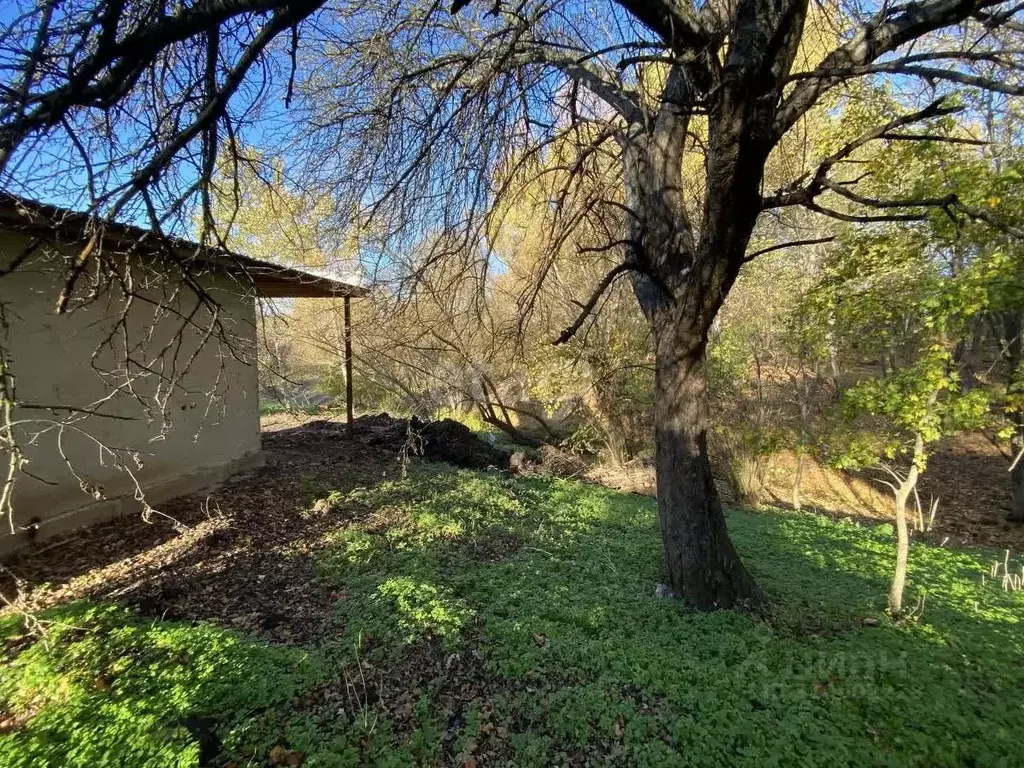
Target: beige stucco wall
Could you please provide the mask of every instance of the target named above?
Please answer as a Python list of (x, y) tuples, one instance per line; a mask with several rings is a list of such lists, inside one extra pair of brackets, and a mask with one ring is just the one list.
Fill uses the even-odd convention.
[[(37, 540), (117, 515), (141, 512), (142, 504), (135, 499), (136, 481), (146, 492), (146, 501), (159, 509), (159, 502), (203, 487), (259, 462), (260, 447), (254, 301), (229, 276), (206, 273), (198, 279), (217, 305), (221, 329), (206, 336), (212, 315), (179, 280), (170, 279), (157, 263), (134, 255), (131, 276), (138, 296), (127, 309), (119, 291), (104, 294), (63, 315), (54, 311), (64, 280), (59, 252), (36, 256), (0, 280), (0, 304), (5, 308), (8, 326), (5, 342), (18, 402), (43, 406), (69, 406), (94, 410), (106, 416), (63, 410), (15, 409), (15, 434), (29, 462), (14, 485), (14, 520), (18, 532), (11, 534), (8, 520), (0, 521), (0, 554), (33, 538)], [(0, 231), (0, 265), (5, 266), (27, 245), (28, 237)], [(76, 295), (87, 296), (89, 279), (82, 279)]]

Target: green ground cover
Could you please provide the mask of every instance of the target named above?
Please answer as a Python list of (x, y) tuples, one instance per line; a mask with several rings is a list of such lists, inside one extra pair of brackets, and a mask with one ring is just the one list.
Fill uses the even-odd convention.
[(1024, 645), (1020, 623), (1024, 598), (985, 577), (996, 554), (914, 544), (907, 603), (924, 601), (922, 615), (895, 625), (885, 615), (885, 589), (892, 558), (891, 531), (797, 513), (731, 510), (728, 521), (739, 549), (772, 601), (772, 613), (759, 617), (730, 612), (695, 614), (655, 594), (661, 550), (652, 500), (561, 480), (515, 479), (422, 465), (405, 479), (331, 494), (337, 525), (311, 556), (333, 592), (338, 631), (314, 647), (275, 645), (212, 625), (143, 618), (117, 606), (78, 603), (47, 612), (46, 638), (26, 634), (19, 616), (0, 621), (5, 660), (0, 669), (0, 766), (193, 765), (519, 764), (726, 765), (1015, 765), (1024, 747)]

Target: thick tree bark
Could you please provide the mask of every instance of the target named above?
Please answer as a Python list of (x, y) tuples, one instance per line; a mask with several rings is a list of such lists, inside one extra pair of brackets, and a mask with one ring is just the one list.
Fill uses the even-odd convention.
[(713, 481), (707, 446), (709, 419), (705, 371), (705, 354), (709, 330), (743, 263), (744, 253), (760, 209), (760, 177), (763, 166), (757, 148), (744, 148), (744, 113), (735, 106), (736, 84), (723, 88), (709, 121), (708, 180), (700, 236), (688, 216), (683, 196), (682, 156), (690, 116), (677, 105), (686, 103), (690, 85), (681, 68), (672, 69), (665, 88), (664, 104), (650, 133), (634, 128), (623, 140), (626, 201), (633, 214), (629, 219), (630, 248), (627, 261), (638, 266), (633, 281), (635, 295), (653, 330), (656, 347), (655, 431), (658, 502), (668, 583), (672, 591), (697, 610), (756, 606), (763, 601), (762, 593), (744, 567), (728, 535), (722, 505)]
[(707, 448), (709, 417), (704, 362), (705, 342), (702, 334), (686, 328), (668, 326), (655, 328), (657, 361), (655, 403), (657, 495), (668, 582), (672, 590), (692, 606), (700, 610), (754, 606), (763, 600), (761, 592), (744, 567), (728, 535), (722, 507), (713, 478)]
[[(765, 162), (777, 139), (775, 127), (784, 74), (791, 68), (803, 26), (806, 4), (766, 5), (742, 1), (736, 8), (736, 22), (724, 68), (675, 65), (669, 70), (656, 118), (649, 124), (632, 123), (621, 137), (629, 231), (628, 264), (634, 266), (634, 292), (654, 332), (656, 347), (655, 418), (658, 498), (667, 572), (671, 588), (695, 608), (705, 610), (753, 605), (763, 600), (762, 593), (745, 569), (728, 535), (721, 504), (713, 481), (707, 447), (709, 419), (704, 362), (708, 332), (745, 259), (749, 239), (762, 208), (761, 185)], [(691, 220), (685, 200), (682, 161), (693, 106), (704, 97), (707, 103), (706, 175), (700, 223)]]

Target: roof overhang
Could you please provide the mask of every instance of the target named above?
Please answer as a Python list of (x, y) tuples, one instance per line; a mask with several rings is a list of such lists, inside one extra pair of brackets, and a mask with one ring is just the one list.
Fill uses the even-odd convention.
[[(103, 246), (160, 259), (176, 258), (194, 265), (218, 270), (232, 274), (249, 283), (258, 295), (269, 298), (329, 298), (366, 296), (368, 289), (335, 278), (292, 267), (280, 265), (178, 238), (163, 237), (141, 227), (113, 222), (102, 222)], [(97, 220), (82, 213), (25, 199), (6, 193), (0, 193), (0, 228), (37, 235), (58, 234), (67, 242), (87, 243), (96, 231)]]

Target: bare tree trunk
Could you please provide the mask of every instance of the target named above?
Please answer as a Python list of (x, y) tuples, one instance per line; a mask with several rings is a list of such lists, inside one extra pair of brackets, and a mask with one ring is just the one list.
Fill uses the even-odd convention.
[(794, 508), (798, 511), (802, 510), (801, 492), (801, 488), (804, 459), (804, 451), (802, 447), (798, 447), (797, 452), (797, 463), (794, 475), (792, 490), (792, 503)]
[(913, 486), (908, 484), (912, 475), (915, 484), (917, 471), (914, 467), (905, 481), (899, 488), (896, 494), (895, 511), (895, 524), (897, 540), (896, 562), (888, 597), (890, 613), (896, 618), (902, 613), (902, 602), (906, 579), (909, 553), (909, 535), (906, 514), (906, 503)]
[[(755, 109), (745, 101), (748, 84), (733, 78), (717, 92), (710, 109), (705, 204), (700, 227), (691, 222), (683, 196), (682, 151), (687, 139), (689, 114), (677, 106), (686, 103), (692, 84), (683, 67), (672, 67), (665, 84), (662, 107), (649, 133), (633, 125), (622, 140), (629, 236), (626, 262), (637, 266), (632, 279), (635, 296), (654, 333), (656, 349), (656, 376), (654, 405), (658, 504), (668, 581), (671, 589), (697, 610), (753, 606), (763, 601), (763, 594), (744, 567), (728, 535), (721, 503), (714, 483), (707, 448), (707, 432), (710, 420), (704, 354), (711, 326), (744, 261), (746, 249), (761, 207), (761, 176), (771, 144), (766, 130), (774, 121), (773, 99), (763, 99)], [(746, 27), (735, 47), (757, 44)]]
[(1024, 413), (1018, 412), (1014, 413), (1015, 430), (1010, 443), (1011, 462), (1015, 462), (1010, 468), (1011, 494), (1011, 508), (1007, 519), (1012, 522), (1019, 522), (1024, 523), (1024, 457), (1022, 453), (1024, 449)]
[(655, 404), (657, 496), (669, 586), (693, 607), (702, 610), (750, 606), (763, 600), (762, 594), (744, 567), (729, 538), (722, 507), (713, 479), (707, 448), (709, 413), (704, 363), (705, 344), (701, 334), (692, 335), (675, 328), (656, 328), (657, 353)]
[(1024, 457), (1020, 456), (1024, 448), (1024, 429), (1019, 429), (1015, 440), (1011, 442), (1016, 463), (1011, 471), (1011, 510), (1008, 516), (1009, 520), (1015, 522), (1024, 522)]
[(976, 386), (976, 373), (978, 350), (981, 344), (980, 338), (982, 331), (982, 324), (978, 322), (979, 318), (972, 318), (967, 324), (967, 328), (965, 336), (959, 340), (954, 347), (953, 356), (953, 362), (960, 375), (960, 390), (963, 395), (969, 392)]
[(538, 447), (545, 444), (546, 441), (523, 434), (511, 421), (508, 408), (503, 403), (496, 387), (487, 375), (481, 374), (480, 384), (482, 393), (482, 400), (476, 403), (477, 409), (483, 421), (502, 430), (511, 437), (513, 441), (523, 445)]
[[(1024, 326), (1020, 312), (1007, 312), (1003, 319), (1006, 350), (1009, 368), (1007, 393), (1011, 395), (1024, 396), (1024, 341), (1022, 337)], [(1011, 439), (1011, 461), (1017, 460), (1010, 471), (1011, 487), (1011, 509), (1007, 519), (1013, 522), (1024, 522), (1024, 458), (1020, 455), (1024, 447), (1024, 409), (1018, 408), (1012, 412), (1011, 417), (1014, 427), (1014, 433)]]
[(890, 614), (895, 618), (901, 616), (903, 597), (908, 567), (909, 549), (909, 534), (906, 511), (907, 503), (916, 486), (920, 474), (919, 465), (924, 457), (924, 446), (923, 437), (919, 432), (915, 438), (915, 443), (911, 466), (903, 480), (895, 490), (895, 524), (897, 540), (896, 562), (888, 597)]
[(345, 296), (343, 308), (344, 314), (344, 357), (346, 400), (346, 433), (349, 438), (353, 437), (354, 414), (353, 391), (353, 372), (352, 329), (350, 303), (350, 297)]

